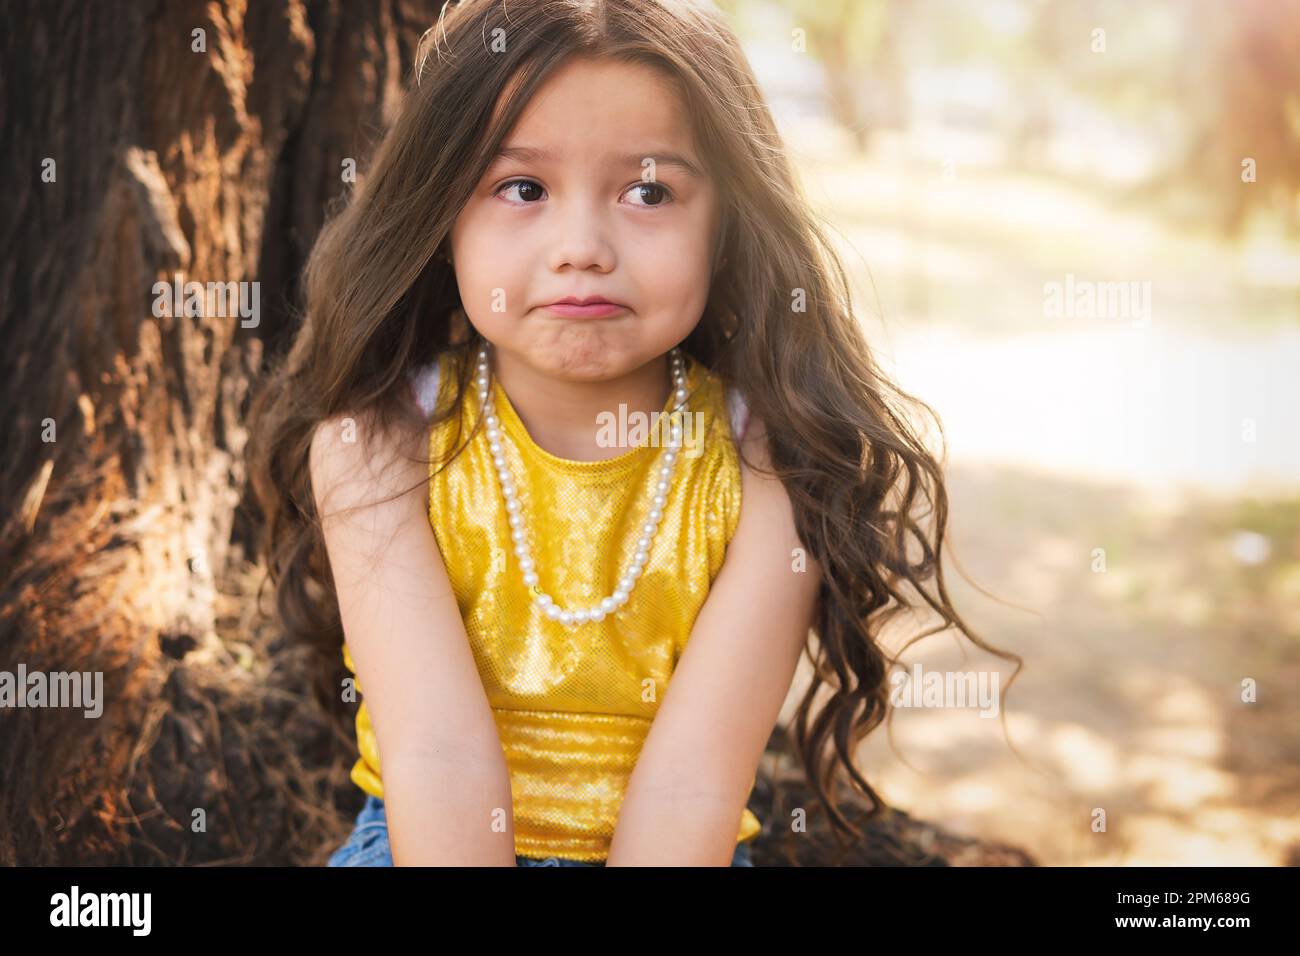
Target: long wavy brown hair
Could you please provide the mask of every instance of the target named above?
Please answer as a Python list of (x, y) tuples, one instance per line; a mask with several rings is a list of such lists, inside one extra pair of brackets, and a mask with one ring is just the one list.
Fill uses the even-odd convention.
[(309, 479), (308, 450), (317, 424), (339, 413), (366, 415), (381, 427), (430, 428), (409, 399), (408, 376), (446, 349), (460, 356), (452, 401), (432, 422), (458, 418), (480, 336), (463, 318), (455, 276), (445, 256), (450, 229), (504, 137), (547, 75), (569, 56), (611, 57), (657, 68), (674, 83), (723, 206), (722, 259), (700, 322), (683, 343), (684, 350), (742, 392), (766, 426), (774, 470), (790, 494), (800, 539), (823, 571), (808, 652), (815, 674), (790, 727), (809, 785), (839, 834), (862, 835), (830, 798), (842, 766), (873, 816), (886, 804), (854, 765), (855, 745), (889, 714), (888, 673), (893, 660), (878, 641), (887, 622), (924, 604), (939, 620), (913, 640), (954, 627), (983, 649), (1020, 664), (1020, 657), (990, 647), (964, 623), (949, 599), (941, 563), (948, 506), (942, 467), (903, 410), (933, 411), (889, 382), (875, 363), (853, 310), (846, 273), (798, 184), (744, 53), (721, 13), (706, 3), (675, 0), (473, 0), (444, 8), (422, 42), (403, 103), (351, 198), (324, 226), (305, 267), (302, 325), (290, 350), (271, 370), (254, 401), (249, 473), (265, 519), (264, 554), (284, 629), (337, 662), (344, 637)]

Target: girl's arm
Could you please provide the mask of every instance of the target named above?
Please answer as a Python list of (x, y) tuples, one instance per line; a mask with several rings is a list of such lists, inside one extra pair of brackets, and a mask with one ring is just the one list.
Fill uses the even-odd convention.
[[(803, 548), (795, 529), (792, 505), (780, 479), (757, 473), (742, 462), (742, 512), (722, 566), (694, 625), (642, 749), (621, 806), (606, 865), (728, 865), (733, 857), (743, 812), (756, 770), (789, 688), (811, 624), (820, 577), (820, 565), (808, 555), (805, 570), (792, 570), (794, 549)], [(771, 468), (763, 424), (754, 418), (744, 440), (745, 454), (760, 467)]]
[(500, 739), (427, 513), (427, 464), (406, 459), (423, 451), (423, 434), (401, 439), (381, 435), (359, 420), (350, 429), (356, 441), (344, 441), (343, 418), (322, 423), (312, 438), (310, 462), (311, 479), (336, 589), (344, 633), (378, 741), (390, 840), (395, 865), (515, 865), (510, 779)]

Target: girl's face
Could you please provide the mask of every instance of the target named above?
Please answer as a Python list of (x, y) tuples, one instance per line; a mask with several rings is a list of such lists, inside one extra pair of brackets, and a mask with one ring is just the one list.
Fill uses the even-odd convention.
[[(451, 232), (451, 255), (464, 308), (471, 323), (494, 347), (500, 362), (521, 363), (548, 377), (574, 381), (606, 381), (646, 365), (683, 340), (700, 320), (708, 297), (718, 224), (715, 187), (705, 174), (673, 88), (657, 71), (638, 64), (575, 58), (559, 67), (536, 93), (458, 217)], [(605, 315), (574, 316), (547, 307), (566, 297), (602, 297), (620, 305)]]

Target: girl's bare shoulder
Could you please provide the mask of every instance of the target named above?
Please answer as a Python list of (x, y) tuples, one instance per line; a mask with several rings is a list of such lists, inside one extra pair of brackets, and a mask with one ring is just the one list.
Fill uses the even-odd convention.
[(309, 453), (309, 473), (319, 513), (322, 517), (339, 509), (392, 503), (395, 508), (422, 507), (427, 465), (420, 459), (425, 453), (425, 436), (423, 431), (395, 421), (383, 427), (372, 413), (344, 414), (322, 419), (313, 433)]

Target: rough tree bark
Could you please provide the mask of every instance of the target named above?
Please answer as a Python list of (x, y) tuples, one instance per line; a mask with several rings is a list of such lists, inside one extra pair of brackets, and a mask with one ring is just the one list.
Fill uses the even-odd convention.
[[(301, 701), (294, 682), (263, 674), (272, 646), (248, 631), (250, 616), (228, 592), (243, 581), (251, 528), (235, 519), (245, 484), (242, 457), (246, 400), (265, 347), (278, 348), (288, 327), (294, 277), (331, 201), (343, 193), (342, 160), (363, 161), (396, 101), (421, 34), (436, 18), (433, 0), (85, 3), (78, 0), (45, 0), (7, 9), (0, 31), (0, 139), (9, 175), (0, 222), (0, 317), (4, 346), (0, 393), (6, 454), (0, 469), (5, 521), (0, 537), (0, 668), (104, 672), (104, 715), (52, 708), (0, 710), (0, 863), (300, 860), (322, 840), (323, 776), (287, 772), (321, 767), (335, 736)], [(259, 324), (235, 317), (153, 315), (155, 281), (259, 282)], [(225, 606), (233, 606), (235, 628), (219, 628)], [(194, 833), (195, 810), (205, 812), (207, 832)]]
[[(9, 172), (0, 219), (0, 398), (5, 456), (0, 465), (0, 670), (104, 672), (102, 717), (85, 717), (81, 709), (0, 708), (0, 863), (318, 863), (345, 836), (361, 796), (347, 779), (353, 744), (339, 715), (322, 714), (307, 691), (302, 651), (285, 645), (258, 608), (242, 457), (248, 394), (265, 355), (284, 347), (293, 322), (296, 275), (331, 203), (344, 193), (341, 166), (349, 157), (361, 165), (392, 113), (421, 35), (437, 18), (435, 0), (171, 0), (151, 3), (44, 0), (7, 8), (0, 30), (0, 148)], [(240, 316), (154, 314), (154, 283), (260, 282), (258, 325), (248, 328)]]

